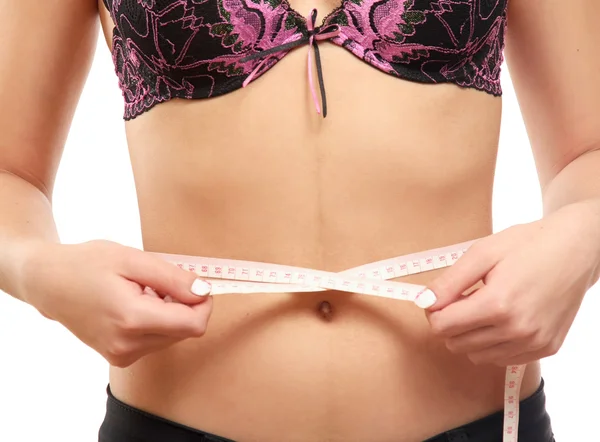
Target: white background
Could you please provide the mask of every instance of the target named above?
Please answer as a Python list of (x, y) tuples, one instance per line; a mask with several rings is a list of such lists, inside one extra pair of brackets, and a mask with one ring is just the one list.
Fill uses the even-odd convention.
[[(0, 442), (97, 442), (97, 430), (103, 418), (107, 378), (107, 362), (71, 335), (59, 324), (45, 319), (33, 309), (0, 292)], [(141, 239), (134, 186), (126, 145), (122, 116), (122, 101), (108, 50), (103, 39), (99, 39), (97, 55), (75, 117), (59, 172), (55, 193), (54, 212), (62, 242), (74, 243), (102, 237), (141, 249)], [(600, 310), (599, 290), (597, 286), (589, 292), (567, 340), (558, 355), (543, 361), (549, 410), (558, 442), (569, 442), (599, 440), (597, 418), (598, 407), (596, 400), (600, 395), (600, 380), (597, 376), (598, 343), (600, 321), (595, 320)], [(506, 67), (503, 74), (504, 100), (503, 122), (494, 199), (494, 227), (496, 232), (514, 224), (537, 220), (541, 215), (541, 202), (533, 159)]]

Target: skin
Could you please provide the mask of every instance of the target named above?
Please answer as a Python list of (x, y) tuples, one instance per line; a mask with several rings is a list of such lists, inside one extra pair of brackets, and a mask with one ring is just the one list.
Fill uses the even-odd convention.
[[(558, 0), (511, 0), (506, 55), (527, 126), (543, 192), (545, 219), (492, 235), (491, 200), (502, 99), (452, 85), (426, 85), (400, 80), (375, 70), (337, 46), (320, 44), (330, 109), (326, 121), (315, 113), (306, 81), (306, 48), (293, 51), (268, 73), (245, 88), (215, 99), (165, 102), (125, 125), (140, 208), (144, 250), (263, 261), (337, 271), (393, 256), (483, 237), (453, 268), (402, 279), (429, 286), (439, 299), (426, 313), (410, 303), (337, 293), (230, 295), (213, 298), (195, 297), (190, 291), (194, 276), (141, 251), (102, 241), (60, 245), (51, 211), (53, 183), (70, 122), (89, 68), (99, 21), (109, 44), (112, 24), (101, 3), (75, 0), (49, 0), (45, 2), (0, 0), (0, 41), (19, 40), (17, 45), (0, 45), (0, 85), (21, 84), (23, 88), (0, 87), (0, 212), (9, 214), (0, 221), (0, 288), (64, 325), (113, 364), (110, 377), (113, 394), (129, 404), (182, 423), (240, 441), (308, 441), (417, 441), (501, 409), (505, 363), (529, 363), (521, 395), (528, 396), (540, 385), (539, 359), (558, 350), (587, 288), (598, 279), (600, 256), (600, 151), (600, 58), (600, 30), (592, 18), (600, 15), (600, 6), (594, 0), (572, 0), (568, 15)], [(576, 257), (582, 259), (569, 268), (556, 256)], [(322, 17), (335, 3), (317, 2)], [(330, 305), (327, 319), (320, 313), (324, 300)], [(473, 286), (478, 289), (466, 299), (459, 296)], [(26, 22), (39, 32), (22, 34)], [(160, 296), (143, 291), (145, 286), (154, 287)], [(182, 303), (164, 302), (165, 294)]]

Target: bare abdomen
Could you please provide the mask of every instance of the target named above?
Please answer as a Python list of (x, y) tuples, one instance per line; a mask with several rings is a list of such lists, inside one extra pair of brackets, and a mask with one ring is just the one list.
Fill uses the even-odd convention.
[[(169, 101), (128, 123), (127, 133), (139, 200), (145, 249), (150, 251), (252, 260), (338, 271), (390, 257), (474, 239), (491, 233), (491, 201), (500, 113), (500, 99), (448, 85), (427, 86), (402, 81), (375, 71), (342, 49), (323, 44), (321, 52), (326, 61), (329, 114), (325, 121), (313, 114), (305, 87), (305, 53), (292, 53), (250, 87), (213, 100)], [(296, 294), (228, 295), (216, 297), (207, 335), (147, 357), (126, 370), (112, 369), (111, 381), (114, 394), (126, 402), (179, 422), (240, 441), (283, 442), (414, 442), (502, 408), (504, 368), (473, 366), (466, 357), (451, 356), (442, 342), (432, 338), (423, 311), (409, 303), (336, 292)], [(540, 377), (535, 368), (528, 370), (521, 394), (534, 392)], [(409, 281), (425, 284), (435, 273), (412, 276)]]

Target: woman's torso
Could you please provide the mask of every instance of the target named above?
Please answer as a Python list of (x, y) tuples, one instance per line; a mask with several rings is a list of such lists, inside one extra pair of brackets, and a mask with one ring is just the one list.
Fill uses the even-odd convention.
[[(492, 233), (491, 200), (502, 100), (482, 92), (446, 84), (426, 85), (398, 79), (374, 69), (342, 48), (323, 42), (320, 46), (330, 110), (326, 120), (315, 113), (306, 78), (306, 48), (296, 49), (248, 87), (213, 99), (165, 101), (127, 124), (126, 131), (139, 200), (144, 250), (160, 252), (252, 260), (338, 271), (386, 258), (478, 238)], [(411, 303), (331, 291), (299, 294), (224, 295), (215, 298), (207, 334), (146, 357), (126, 369), (111, 368), (112, 393), (125, 402), (181, 423), (240, 441), (345, 441), (399, 442), (420, 440), (502, 408), (504, 368), (472, 365), (466, 357), (453, 355), (431, 334), (423, 311)], [(539, 382), (538, 364), (528, 367), (521, 396), (532, 394)], [(338, 5), (333, 1), (291, 4), (302, 13), (316, 6), (322, 16)], [(101, 17), (108, 42), (113, 25), (100, 0)], [(400, 279), (424, 285), (440, 271)], [(324, 320), (317, 308), (322, 301), (330, 302), (333, 317)]]

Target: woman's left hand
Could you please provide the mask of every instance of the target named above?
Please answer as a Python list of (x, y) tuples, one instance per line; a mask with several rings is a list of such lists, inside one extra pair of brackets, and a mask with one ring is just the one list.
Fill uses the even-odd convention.
[[(516, 226), (476, 241), (453, 266), (448, 268), (428, 286), (438, 299), (426, 312), (433, 333), (445, 339), (446, 345), (451, 352), (466, 354), (474, 364), (491, 363), (502, 366), (525, 364), (556, 353), (561, 346), (572, 324), (586, 291), (598, 280), (600, 269), (600, 203), (595, 199), (567, 205), (536, 222)], [(462, 294), (482, 280), (483, 286), (466, 296)]]

